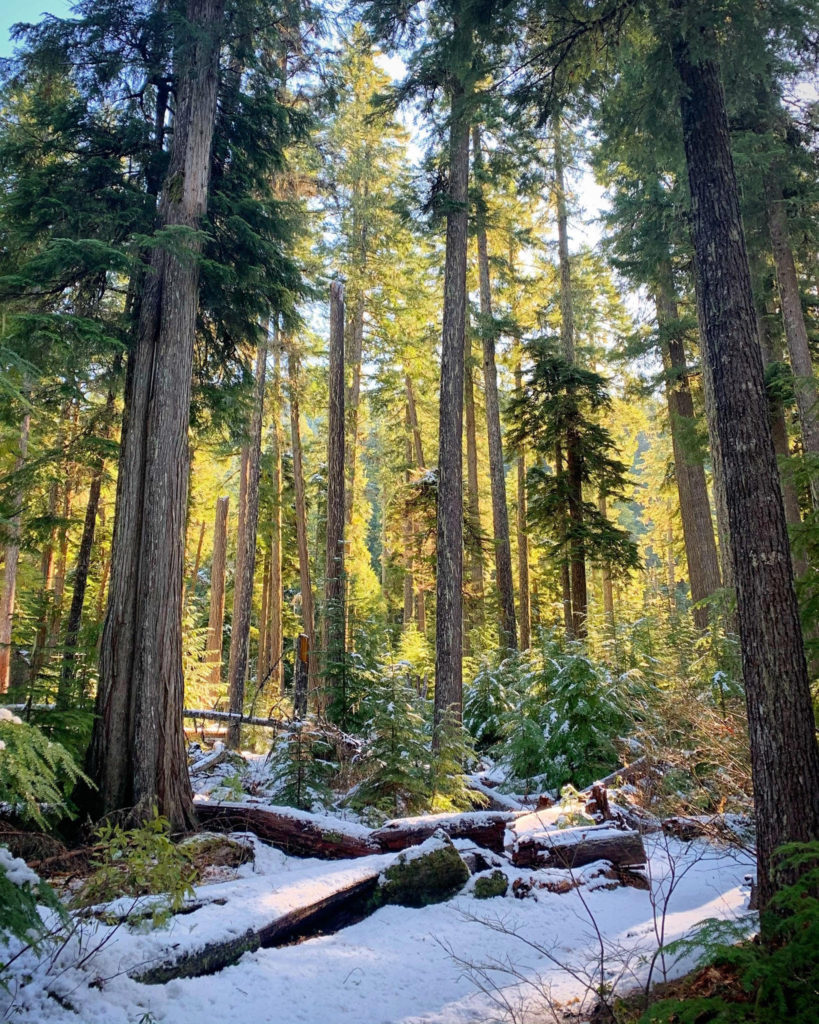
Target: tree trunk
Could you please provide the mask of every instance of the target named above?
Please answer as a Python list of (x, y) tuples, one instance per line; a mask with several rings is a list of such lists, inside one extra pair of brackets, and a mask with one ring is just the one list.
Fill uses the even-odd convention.
[[(769, 393), (769, 418), (774, 446), (780, 471), (780, 480), (786, 517), (789, 526), (798, 526), (801, 522), (801, 514), (798, 493), (791, 474), (787, 472), (782, 473), (783, 463), (790, 458), (790, 452), (787, 428), (782, 401), (776, 396)], [(766, 368), (778, 360), (774, 352), (774, 347), (767, 328), (766, 311), (758, 306), (756, 311), (758, 336), (764, 364)], [(804, 556), (797, 557), (792, 550), (795, 576), (800, 577), (807, 571), (808, 566)]]
[(345, 565), (344, 554), (345, 493), (344, 291), (341, 282), (334, 281), (330, 288), (329, 391), (325, 598), (324, 630), (325, 686), (324, 706), (333, 701), (340, 708), (342, 725), (346, 716), (345, 673), (345, 620), (344, 611)]
[[(561, 516), (557, 527), (558, 531), (559, 549), (561, 553), (560, 570), (562, 603), (564, 626), (567, 637), (572, 640), (575, 636), (572, 609), (572, 600), (570, 566), (570, 560), (568, 546), (568, 509), (561, 509)], [(555, 453), (555, 468), (556, 476), (560, 481), (565, 474), (562, 449), (558, 443)]]
[[(5, 565), (2, 592), (0, 590), (0, 693), (4, 693), (9, 689), (11, 674), (11, 635), (13, 623), (18, 565), (20, 548), (21, 514), (24, 495), (20, 486), (15, 495), (15, 508), (10, 524), (10, 540), (5, 549)], [(19, 453), (15, 462), (14, 472), (18, 473), (23, 467), (27, 455), (30, 427), (30, 413), (25, 413), (22, 420), (19, 444)]]
[(346, 395), (345, 410), (347, 424), (346, 429), (345, 461), (346, 466), (345, 509), (345, 521), (349, 527), (352, 521), (352, 512), (354, 504), (358, 448), (358, 435), (364, 324), (364, 295), (359, 295), (356, 299), (351, 325), (350, 338), (351, 343), (347, 361), (352, 371), (351, 383)]
[[(56, 702), (59, 707), (70, 707), (75, 671), (76, 646), (79, 635), (90, 567), (100, 500), (104, 466), (103, 460), (98, 457), (93, 465), (82, 535), (77, 556), (71, 605), (67, 619), (63, 661)], [(102, 437), (109, 438), (115, 408), (115, 396), (112, 388), (108, 393), (103, 423)]]
[(478, 195), (475, 212), (479, 273), (482, 347), (492, 503), (496, 576), (500, 610), (499, 639), (501, 648), (517, 649), (517, 641), (509, 521), (506, 497), (505, 468), (502, 443), (495, 349), (496, 331), (493, 319), (486, 228), (486, 215), (482, 189), (482, 176), (483, 166), (479, 126), (472, 127), (474, 175)]
[(185, 594), (183, 600), (183, 610), (186, 606), (191, 595), (195, 593), (195, 589), (201, 562), (201, 556), (206, 526), (204, 519), (200, 524), (199, 536), (195, 555), (191, 573), (185, 590)]
[(273, 395), (272, 470), (273, 512), (271, 546), (269, 639), (271, 673), (271, 687), (274, 692), (284, 693), (284, 676), (282, 668), (283, 636), (282, 611), (283, 594), (282, 571), (282, 447), (281, 424), (282, 402), (281, 371), (281, 347), (278, 326), (276, 323), (273, 336), (274, 355), (273, 374)]
[[(614, 603), (612, 579), (609, 562), (605, 561), (602, 566), (602, 591), (604, 616), (606, 624), (609, 629), (614, 626)], [(598, 505), (601, 516), (607, 520), (607, 499), (605, 494), (601, 492), (598, 498)]]
[(257, 659), (257, 683), (260, 687), (266, 679), (270, 668), (269, 650), (268, 643), (271, 559), (269, 549), (265, 553), (262, 572), (262, 589), (261, 606), (259, 618), (259, 637)]
[[(569, 561), (569, 578), (571, 593), (571, 636), (581, 637), (586, 635), (587, 596), (582, 486), (583, 465), (576, 431), (568, 430), (566, 440), (566, 474), (568, 499)], [(574, 315), (571, 282), (571, 265), (568, 241), (568, 217), (565, 186), (563, 147), (560, 126), (560, 111), (554, 118), (555, 129), (554, 150), (556, 199), (557, 205), (558, 247), (560, 274), (561, 345), (563, 356), (567, 363), (574, 365), (576, 361), (574, 337)]]
[[(698, 299), (705, 347), (704, 356), (713, 376), (716, 426), (720, 438), (737, 596), (739, 627), (749, 723), (757, 837), (760, 909), (787, 878), (772, 871), (772, 854), (783, 843), (819, 839), (819, 755), (777, 465), (770, 430), (762, 360), (758, 342), (752, 291), (719, 69), (715, 61), (692, 58), (686, 39), (680, 33), (672, 41), (673, 60), (681, 80), (680, 105), (692, 203), (692, 226)], [(678, 12), (683, 0), (674, 0)]]
[(314, 642), (315, 631), (313, 594), (312, 590), (308, 541), (306, 499), (300, 429), (299, 392), (300, 362), (292, 342), (288, 354), (288, 364), (291, 434), (295, 498), (295, 511), (301, 598), (301, 610), (304, 634), (308, 639), (308, 691), (312, 702), (317, 703), (319, 681), (316, 672)]
[[(529, 586), (529, 560), (527, 518), (525, 453), (521, 445), (517, 459), (517, 514), (516, 521), (518, 560), (520, 644), (521, 650), (528, 650), (531, 644), (531, 620)], [(515, 371), (515, 385), (518, 392), (522, 392), (522, 369), (519, 361)]]
[[(149, 815), (153, 805), (178, 829), (192, 825), (193, 816), (182, 723), (183, 690), (181, 625), (185, 511), (188, 474), (187, 443), (198, 288), (200, 240), (195, 236), (188, 238), (189, 254), (182, 258), (166, 246), (156, 246), (151, 253), (151, 272), (145, 275), (136, 336), (129, 357), (108, 608), (102, 644), (96, 718), (89, 759), (90, 773), (98, 787), (99, 807), (104, 812), (137, 805), (137, 815)], [(187, 22), (178, 24), (175, 51), (177, 94), (169, 164), (159, 208), (161, 227), (196, 229), (207, 206), (209, 164), (217, 97), (219, 44), (223, 17), (223, 0), (187, 0)]]
[[(781, 186), (773, 171), (767, 181), (767, 207), (769, 228), (787, 347), (794, 377), (795, 391), (804, 451), (809, 456), (819, 456), (819, 392), (813, 373), (807, 330), (802, 308), (797, 274), (789, 238), (784, 198)], [(819, 471), (813, 470), (810, 475), (811, 498), (814, 510), (819, 512)]]
[[(721, 585), (718, 557), (705, 472), (702, 462), (686, 450), (685, 437), (691, 435), (695, 418), (693, 402), (688, 380), (686, 355), (683, 340), (679, 330), (679, 317), (670, 262), (660, 269), (662, 282), (655, 296), (655, 306), (664, 360), (671, 377), (666, 386), (674, 463), (692, 603), (696, 604), (709, 598)], [(697, 629), (708, 628), (708, 607), (694, 608), (692, 614)]]
[[(464, 347), (466, 309), (466, 275), (468, 219), (469, 127), (463, 108), (467, 98), (463, 85), (456, 79), (451, 90), (449, 149), (449, 187), (446, 237), (439, 419), (438, 501), (437, 508), (436, 637), (434, 713), (437, 738), (442, 722), (449, 712), (460, 718), (462, 708), (463, 467), (462, 462)], [(465, 36), (472, 36), (462, 25), (456, 24), (454, 45), (463, 45)]]
[(414, 454), (416, 466), (420, 469), (426, 468), (426, 462), (424, 458), (423, 449), (416, 403), (412, 383), (408, 374), (405, 374), (405, 381), (407, 396), (409, 417), (412, 430)]
[(467, 458), (467, 505), (470, 529), (475, 535), (470, 540), (469, 578), (470, 588), (469, 599), (467, 603), (467, 626), (482, 625), (484, 618), (484, 577), (481, 545), (482, 535), (479, 494), (476, 424), (473, 378), (472, 342), (470, 330), (465, 330), (464, 402), (465, 412)]
[[(244, 514), (237, 549), (237, 570), (235, 578), (228, 679), (229, 711), (241, 714), (243, 710), (245, 683), (248, 668), (250, 628), (255, 574), (255, 562), (258, 521), (260, 468), (267, 355), (267, 337), (266, 332), (258, 348), (255, 372), (255, 388), (249, 440), (247, 446), (246, 499), (243, 504)], [(241, 722), (231, 720), (228, 726), (226, 740), (228, 748), (236, 749), (240, 744)]]
[(213, 551), (211, 567), (211, 584), (207, 647), (207, 661), (211, 666), (209, 683), (211, 688), (211, 700), (220, 686), (223, 636), (227, 545), (227, 523), (229, 507), (229, 497), (225, 496), (217, 499), (214, 528)]
[[(402, 623), (405, 630), (411, 625), (413, 618), (413, 604), (414, 590), (413, 571), (414, 549), (413, 524), (411, 516), (405, 515), (403, 519), (404, 566), (403, 583), (403, 612)], [(404, 475), (405, 485), (408, 489), (411, 481), (412, 444), (409, 408), (407, 405), (405, 418), (407, 430), (406, 443), (406, 467)]]

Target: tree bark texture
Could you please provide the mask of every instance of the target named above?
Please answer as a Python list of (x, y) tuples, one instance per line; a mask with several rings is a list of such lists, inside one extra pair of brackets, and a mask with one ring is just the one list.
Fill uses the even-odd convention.
[[(794, 379), (796, 400), (804, 450), (808, 456), (813, 456), (815, 462), (819, 462), (819, 388), (814, 377), (806, 325), (801, 303), (799, 284), (788, 232), (785, 202), (780, 184), (772, 171), (767, 183), (767, 207), (769, 228), (787, 347)], [(814, 510), (819, 510), (819, 467), (810, 472), (811, 497)]]
[[(108, 607), (102, 642), (95, 725), (89, 757), (90, 773), (98, 787), (99, 807), (103, 812), (136, 806), (143, 816), (155, 805), (178, 829), (193, 824), (191, 791), (187, 771), (182, 723), (183, 691), (181, 622), (184, 561), (184, 527), (188, 477), (188, 437), (194, 334), (198, 300), (198, 256), (202, 241), (193, 235), (188, 241), (190, 252), (184, 259), (164, 246), (151, 250), (151, 272), (145, 275), (135, 339), (129, 356)], [(209, 165), (217, 99), (219, 43), (224, 12), (222, 0), (187, 0), (186, 20), (178, 25), (174, 54), (177, 94), (169, 165), (159, 205), (159, 224), (164, 228), (197, 229), (207, 204)]]
[(352, 521), (352, 512), (354, 503), (358, 450), (359, 416), (364, 326), (364, 295), (359, 295), (356, 299), (350, 327), (350, 346), (346, 361), (351, 368), (351, 383), (347, 391), (345, 403), (346, 427), (345, 459), (346, 465), (345, 509), (345, 522), (349, 525)]
[[(243, 710), (245, 683), (248, 668), (249, 642), (256, 561), (256, 546), (258, 526), (260, 470), (267, 358), (267, 337), (266, 332), (258, 350), (256, 361), (254, 399), (250, 425), (250, 434), (247, 446), (246, 493), (243, 505), (244, 513), (237, 545), (237, 571), (235, 576), (228, 681), (230, 711), (241, 714)], [(227, 745), (234, 749), (239, 746), (241, 725), (232, 719), (227, 728)]]
[(345, 521), (345, 398), (344, 375), (344, 291), (341, 281), (334, 281), (330, 288), (329, 389), (326, 547), (324, 637), (326, 704), (331, 698), (331, 693), (344, 685), (345, 635), (344, 594), (345, 586), (344, 531)]
[(486, 225), (486, 213), (482, 190), (483, 165), (479, 125), (472, 128), (474, 175), (478, 196), (475, 215), (478, 257), (480, 306), (482, 323), (483, 364), (493, 518), (495, 562), (500, 614), (499, 639), (502, 648), (517, 649), (517, 640), (509, 520), (506, 496), (505, 468), (500, 421), (500, 411), (495, 354), (496, 332), (493, 318)]
[(819, 755), (777, 465), (770, 429), (762, 359), (758, 343), (752, 290), (719, 70), (715, 61), (692, 58), (686, 38), (677, 33), (672, 44), (674, 62), (681, 81), (680, 104), (692, 206), (691, 218), (698, 300), (703, 328), (704, 356), (712, 372), (716, 425), (720, 440), (737, 595), (739, 627), (749, 724), (756, 818), (760, 909), (764, 908), (781, 879), (772, 870), (772, 854), (781, 843), (819, 839)]
[[(528, 650), (531, 644), (531, 624), (529, 568), (529, 555), (527, 513), (526, 478), (525, 454), (522, 446), (516, 459), (517, 477), (517, 515), (516, 520), (518, 563), (520, 646), (521, 650)], [(519, 361), (515, 371), (515, 384), (517, 392), (522, 392), (522, 369)]]
[(221, 681), (221, 670), (224, 616), (227, 548), (227, 524), (229, 508), (229, 497), (224, 496), (217, 499), (214, 528), (213, 551), (211, 567), (211, 583), (207, 648), (207, 661), (211, 665), (209, 683), (211, 688), (211, 698), (214, 698)]
[[(572, 637), (582, 637), (586, 634), (587, 592), (585, 557), (585, 547), (583, 538), (582, 456), (576, 432), (568, 430), (566, 440), (566, 472), (568, 503), (567, 511), (569, 538), (569, 574), (571, 594)], [(574, 330), (574, 313), (571, 280), (571, 263), (568, 240), (568, 215), (566, 198), (563, 145), (559, 110), (555, 117), (554, 159), (557, 212), (561, 324), (560, 334), (562, 353), (567, 363), (574, 365), (576, 361)]]
[[(692, 603), (696, 604), (710, 597), (721, 585), (719, 563), (705, 472), (702, 462), (687, 451), (684, 435), (691, 434), (695, 418), (692, 394), (688, 383), (686, 355), (683, 340), (679, 332), (679, 314), (669, 264), (663, 276), (663, 284), (656, 290), (655, 305), (664, 361), (671, 377), (666, 386), (674, 463)], [(708, 608), (693, 608), (694, 621), (698, 629), (708, 628)]]
[(295, 500), (295, 511), (301, 598), (301, 611), (304, 635), (308, 638), (308, 690), (314, 705), (318, 699), (318, 681), (315, 664), (314, 638), (315, 634), (314, 603), (312, 588), (308, 541), (306, 497), (300, 427), (299, 392), (300, 362), (292, 341), (288, 353), (289, 395)]
[(469, 564), (469, 597), (467, 604), (466, 628), (483, 623), (484, 582), (483, 561), (481, 546), (482, 534), (479, 493), (476, 421), (474, 391), (471, 331), (467, 329), (465, 334), (464, 399), (467, 458), (467, 505), (470, 529), (475, 534), (471, 540)]
[(464, 115), (465, 90), (459, 81), (452, 85), (449, 144), (449, 209), (447, 214), (440, 386), (438, 489), (437, 520), (436, 635), (434, 714), (437, 729), (449, 711), (460, 717), (462, 707), (463, 472), (462, 463), (464, 351), (466, 308), (466, 279), (468, 216), (469, 126)]
[[(99, 509), (104, 468), (104, 461), (99, 457), (93, 464), (82, 534), (75, 567), (72, 599), (67, 619), (63, 659), (57, 697), (57, 706), (70, 707), (76, 668), (76, 650), (81, 624)], [(112, 388), (108, 393), (103, 423), (102, 437), (108, 438), (114, 416), (115, 396)]]
[[(5, 549), (5, 564), (2, 591), (0, 591), (0, 693), (5, 693), (10, 685), (11, 647), (11, 636), (13, 624), (20, 545), (21, 514), (24, 495), (20, 487), (15, 497), (15, 509), (10, 524), (10, 540)], [(24, 413), (21, 426), (18, 455), (15, 461), (14, 473), (21, 471), (27, 456), (30, 428), (30, 413)]]
[(284, 676), (282, 668), (283, 636), (282, 525), (282, 436), (281, 425), (282, 403), (281, 368), (281, 345), (277, 324), (273, 336), (273, 382), (272, 481), (273, 503), (272, 518), (269, 621), (268, 644), (270, 650), (271, 686), (272, 691), (284, 693)]

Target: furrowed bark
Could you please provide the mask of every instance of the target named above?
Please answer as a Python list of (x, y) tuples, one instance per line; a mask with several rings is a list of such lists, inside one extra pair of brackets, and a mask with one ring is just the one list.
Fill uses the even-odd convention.
[[(11, 646), (11, 636), (13, 623), (20, 545), (21, 511), (24, 497), (22, 489), (18, 489), (15, 499), (15, 508), (10, 525), (10, 541), (5, 548), (5, 565), (2, 591), (0, 591), (0, 693), (5, 693), (10, 686)], [(25, 413), (21, 425), (18, 455), (15, 461), (14, 471), (18, 473), (26, 462), (30, 429), (30, 413)]]
[[(670, 264), (666, 266), (654, 299), (664, 361), (674, 377), (666, 385), (675, 474), (679, 499), (692, 603), (696, 604), (710, 597), (721, 585), (718, 557), (705, 472), (702, 462), (686, 450), (684, 435), (691, 431), (695, 417), (692, 397), (687, 376), (687, 362), (683, 340), (679, 332), (679, 314), (673, 287), (673, 279)], [(707, 607), (693, 608), (694, 622), (699, 629), (707, 628), (709, 615)]]
[(183, 258), (163, 246), (151, 250), (151, 272), (145, 275), (137, 328), (129, 356), (108, 607), (102, 642), (95, 725), (89, 757), (89, 771), (98, 787), (98, 809), (105, 812), (133, 806), (142, 817), (154, 806), (178, 829), (193, 824), (192, 799), (186, 764), (182, 721), (183, 693), (181, 624), (185, 513), (188, 487), (188, 438), (194, 337), (198, 298), (200, 237), (194, 234), (206, 209), (211, 146), (216, 112), (219, 46), (224, 10), (222, 0), (187, 0), (185, 22), (178, 23), (174, 54), (177, 92), (169, 165), (159, 206), (159, 225), (189, 230), (189, 256)]
[(214, 528), (213, 552), (211, 568), (211, 584), (207, 649), (207, 661), (211, 665), (209, 683), (211, 690), (211, 698), (214, 700), (221, 681), (221, 668), (224, 618), (226, 562), (227, 550), (227, 523), (229, 508), (229, 497), (224, 496), (217, 499)]
[(493, 518), (496, 577), (500, 608), (499, 639), (502, 648), (517, 649), (517, 633), (515, 613), (509, 521), (506, 496), (505, 469), (500, 422), (500, 414), (495, 353), (496, 332), (493, 320), (486, 225), (486, 213), (482, 194), (481, 179), (483, 164), (479, 128), (476, 124), (472, 129), (473, 152), (475, 180), (479, 193), (475, 214), (478, 256), (482, 331), (483, 362)]
[[(240, 557), (237, 550), (237, 570), (234, 586), (234, 596), (229, 664), (229, 711), (241, 714), (243, 709), (245, 682), (248, 666), (250, 629), (255, 571), (256, 544), (258, 524), (260, 467), (267, 356), (267, 333), (258, 348), (256, 364), (254, 400), (247, 451), (246, 492), (242, 530), (239, 535)], [(240, 723), (232, 719), (227, 730), (227, 746), (235, 749), (240, 744)]]
[[(749, 724), (756, 819), (760, 909), (787, 878), (772, 867), (774, 849), (788, 841), (809, 841), (819, 839), (819, 755), (776, 458), (770, 430), (762, 360), (758, 342), (752, 290), (719, 68), (713, 60), (692, 57), (686, 37), (675, 27), (671, 51), (680, 80), (680, 105), (692, 206), (691, 228), (694, 246), (698, 304), (703, 331), (704, 357), (712, 373), (715, 419), (720, 441), (737, 595), (738, 617)], [(673, 9), (679, 11), (682, 0), (674, 0)]]

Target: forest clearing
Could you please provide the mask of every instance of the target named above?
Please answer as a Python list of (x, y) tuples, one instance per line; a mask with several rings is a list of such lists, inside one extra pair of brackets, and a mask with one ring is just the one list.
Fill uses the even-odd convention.
[(40, 16), (13, 2), (0, 31), (0, 1019), (27, 1024), (169, 1024), (236, 1017), (250, 1024), (745, 1024), (815, 1024), (819, 1000), (819, 391), (812, 361), (819, 356), (819, 3), (804, 0), (54, 0)]

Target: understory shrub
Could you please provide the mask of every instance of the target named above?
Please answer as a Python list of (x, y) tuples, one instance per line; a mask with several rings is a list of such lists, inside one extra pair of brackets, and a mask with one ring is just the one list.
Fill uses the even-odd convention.
[(311, 810), (314, 806), (328, 803), (331, 798), (330, 782), (338, 769), (332, 745), (310, 717), (304, 720), (296, 720), (284, 731), (277, 736), (268, 756), (272, 794), (278, 802), (304, 810)]
[(41, 730), (22, 721), (7, 710), (0, 708), (0, 803), (4, 804), (15, 817), (43, 828), (52, 822), (71, 813), (69, 795), (79, 779), (89, 782), (66, 749), (61, 744), (46, 737)]
[(693, 993), (690, 998), (663, 999), (648, 1009), (641, 1019), (641, 1024), (748, 1024), (814, 1024), (819, 1004), (819, 841), (804, 844), (789, 844), (779, 851), (776, 868), (788, 877), (799, 871), (798, 881), (782, 888), (772, 899), (766, 909), (763, 929), (768, 941), (751, 940), (733, 944), (717, 941), (725, 936), (725, 922), (706, 922), (694, 935), (669, 946), (669, 952), (698, 950), (705, 955), (700, 958), (738, 981), (738, 985), (723, 995), (705, 996)]
[[(162, 926), (171, 915), (182, 907), (186, 898), (191, 897), (198, 873), (188, 852), (171, 841), (169, 822), (154, 809), (153, 816), (138, 828), (126, 829), (117, 824), (108, 823), (101, 826), (96, 833), (96, 854), (92, 872), (72, 901), (73, 907), (85, 907), (108, 902), (123, 897), (157, 896), (162, 898), (150, 901), (147, 911), (151, 926)], [(145, 920), (147, 908), (134, 906), (130, 915)]]
[[(13, 856), (5, 846), (0, 846), (0, 945), (7, 946), (10, 938), (15, 938), (37, 950), (47, 937), (51, 930), (39, 913), (38, 906), (43, 906), (55, 912), (60, 923), (67, 920), (66, 912), (53, 890), (32, 871), (23, 860)], [(0, 986), (4, 987), (3, 976), (4, 962), (0, 958)]]

